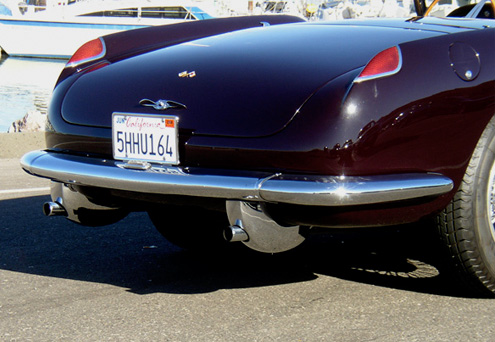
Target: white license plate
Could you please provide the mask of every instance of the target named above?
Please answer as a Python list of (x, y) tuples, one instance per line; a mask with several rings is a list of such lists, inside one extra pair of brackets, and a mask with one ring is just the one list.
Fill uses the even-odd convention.
[(179, 164), (178, 147), (178, 118), (174, 116), (142, 115), (130, 113), (113, 113), (112, 120), (112, 133), (113, 153), (114, 159), (121, 160), (133, 160), (153, 162), (175, 165)]

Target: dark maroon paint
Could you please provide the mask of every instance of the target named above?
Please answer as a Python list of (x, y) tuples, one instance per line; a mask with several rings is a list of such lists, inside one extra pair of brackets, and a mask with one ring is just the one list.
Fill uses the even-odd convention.
[[(288, 223), (333, 226), (359, 225), (364, 226), (413, 222), (444, 208), (455, 192), (482, 131), (495, 112), (495, 30), (476, 23), (451, 20), (427, 19), (417, 22), (386, 21), (354, 22), (356, 25), (298, 23), (265, 28), (241, 29), (258, 26), (260, 19), (223, 19), (139, 30), (106, 37), (107, 56), (100, 69), (93, 71), (93, 65), (85, 66), (81, 72), (64, 71), (55, 90), (49, 114), (51, 129), (46, 135), (49, 148), (69, 153), (82, 153), (111, 157), (111, 112), (154, 113), (138, 104), (142, 98), (165, 98), (186, 104), (187, 110), (173, 110), (166, 113), (179, 116), (181, 131), (181, 165), (202, 167), (335, 175), (369, 175), (417, 172), (438, 172), (454, 180), (456, 187), (451, 193), (435, 199), (382, 205), (345, 208), (311, 208), (292, 206), (268, 206), (271, 214)], [(396, 44), (400, 47), (403, 63), (400, 72), (395, 75), (359, 83), (352, 83), (368, 61), (379, 52)], [(480, 66), (474, 79), (467, 81), (458, 75), (467, 67), (473, 69), (474, 58), (462, 59), (466, 45), (478, 53)], [(199, 76), (193, 79), (179, 79), (176, 73), (184, 70), (195, 70)], [(283, 23), (297, 20), (291, 17), (270, 17), (262, 18)], [(194, 45), (179, 44), (191, 41)]]

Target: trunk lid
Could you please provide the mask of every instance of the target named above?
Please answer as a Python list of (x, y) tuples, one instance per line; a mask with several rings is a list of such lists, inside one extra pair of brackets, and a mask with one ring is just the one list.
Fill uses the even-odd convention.
[[(197, 40), (165, 48), (117, 62), (97, 70), (81, 75), (68, 90), (62, 104), (62, 115), (65, 120), (73, 124), (111, 128), (111, 114), (115, 112), (178, 115), (180, 128), (195, 134), (240, 137), (268, 136), (284, 128), (307, 99), (319, 88), (334, 78), (346, 72), (363, 66), (377, 53), (384, 49), (403, 42), (427, 37), (438, 34), (433, 32), (392, 28), (309, 24), (305, 23), (250, 29)], [(171, 109), (160, 111), (139, 104), (142, 99), (175, 101), (185, 105), (186, 109)]]

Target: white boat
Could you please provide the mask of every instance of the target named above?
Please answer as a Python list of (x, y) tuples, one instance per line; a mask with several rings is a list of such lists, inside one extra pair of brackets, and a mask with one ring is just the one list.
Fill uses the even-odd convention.
[(79, 1), (74, 3), (42, 7), (23, 6), (14, 8), (10, 7), (12, 14), (0, 16), (0, 48), (10, 56), (17, 57), (59, 58), (67, 59), (84, 43), (97, 37), (116, 32), (156, 25), (161, 25), (180, 22), (188, 20), (201, 20), (213, 17), (198, 7), (198, 5), (207, 5), (202, 2), (191, 2), (185, 5), (180, 1), (181, 5), (177, 5), (178, 1), (164, 0), (125, 1), (117, 0), (101, 0), (99, 1)]

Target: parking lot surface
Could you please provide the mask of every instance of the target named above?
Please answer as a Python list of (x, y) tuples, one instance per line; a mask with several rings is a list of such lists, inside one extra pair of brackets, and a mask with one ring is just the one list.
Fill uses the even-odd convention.
[[(221, 251), (206, 249), (201, 252), (185, 251), (171, 245), (157, 233), (145, 213), (134, 213), (115, 225), (92, 228), (79, 226), (59, 217), (45, 218), (41, 211), (41, 204), (48, 199), (48, 181), (28, 176), (20, 170), (17, 159), (0, 159), (0, 341), (315, 341), (493, 341), (495, 334), (495, 303), (492, 299), (469, 297), (445, 271), (428, 223), (374, 230), (331, 231), (326, 235), (312, 237), (294, 251), (276, 255), (260, 254), (237, 246)], [(198, 224), (208, 225), (198, 218)], [(180, 223), (180, 217), (172, 220)]]

